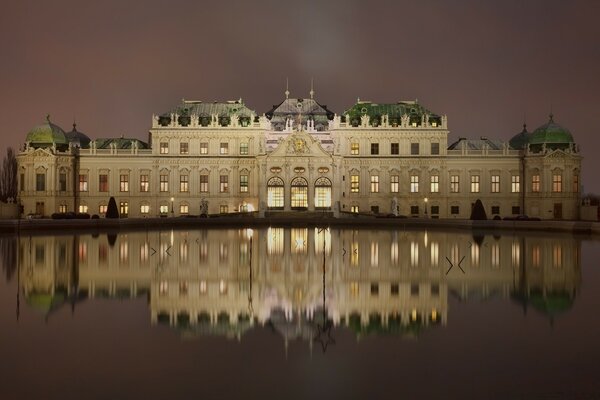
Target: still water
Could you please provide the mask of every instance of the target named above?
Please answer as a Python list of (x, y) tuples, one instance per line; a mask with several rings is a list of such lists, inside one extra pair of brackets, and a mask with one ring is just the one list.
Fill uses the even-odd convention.
[(0, 281), (0, 399), (142, 398), (394, 398), (600, 398), (600, 316), (600, 242), (570, 236), (498, 235), (460, 232), (297, 228), (272, 228), (141, 232), (115, 234), (2, 237), (0, 243), (3, 277)]

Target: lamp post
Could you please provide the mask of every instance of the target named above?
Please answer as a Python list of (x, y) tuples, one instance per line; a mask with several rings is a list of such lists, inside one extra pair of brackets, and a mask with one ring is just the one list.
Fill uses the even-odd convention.
[(427, 220), (428, 216), (428, 212), (427, 208), (428, 202), (428, 198), (426, 197), (424, 198), (425, 208), (425, 217)]
[(174, 215), (174, 197), (171, 197), (171, 214), (173, 218)]

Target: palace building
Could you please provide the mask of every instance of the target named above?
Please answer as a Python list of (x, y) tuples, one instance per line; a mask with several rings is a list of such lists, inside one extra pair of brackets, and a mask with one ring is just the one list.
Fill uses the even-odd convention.
[(287, 90), (283, 102), (261, 115), (248, 108), (242, 100), (222, 102), (183, 101), (171, 110), (152, 117), (148, 143), (135, 138), (116, 137), (92, 139), (76, 129), (67, 132), (49, 120), (29, 131), (18, 157), (19, 200), (24, 215), (48, 216), (62, 211), (104, 215), (110, 197), (115, 197), (121, 217), (172, 216), (256, 212), (260, 215), (321, 212), (336, 216), (345, 213), (389, 214), (433, 218), (469, 218), (473, 204), (481, 199), (488, 217), (512, 217), (523, 214), (544, 219), (579, 219), (581, 156), (570, 132), (556, 123), (551, 114), (548, 122), (531, 133), (524, 129), (507, 142), (482, 137), (475, 139), (463, 138), (448, 144), (448, 117), (434, 113), (416, 101), (381, 104), (361, 100), (339, 115), (315, 100), (312, 89), (309, 98), (291, 98)]

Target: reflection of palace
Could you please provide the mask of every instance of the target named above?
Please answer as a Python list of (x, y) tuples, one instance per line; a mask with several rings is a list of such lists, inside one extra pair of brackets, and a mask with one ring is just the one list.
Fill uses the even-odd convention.
[(387, 104), (359, 101), (339, 116), (317, 102), (312, 91), (310, 98), (291, 98), (287, 92), (283, 101), (261, 116), (248, 108), (242, 101), (218, 102), (184, 101), (165, 113), (153, 118), (148, 143), (136, 139), (120, 137), (91, 139), (74, 127), (70, 133), (49, 121), (32, 129), (26, 136), (24, 149), (18, 154), (19, 197), (24, 213), (45, 216), (58, 212), (77, 212), (104, 215), (110, 196), (115, 198), (122, 217), (193, 215), (258, 211), (272, 214), (323, 211), (336, 216), (339, 212), (399, 214), (407, 216), (441, 218), (469, 218), (472, 204), (480, 198), (489, 216), (501, 217), (525, 214), (546, 219), (579, 219), (581, 156), (571, 133), (551, 119), (531, 133), (525, 129), (506, 143), (484, 137), (448, 143), (448, 118), (432, 112), (415, 100)]
[(380, 332), (415, 333), (427, 326), (446, 323), (448, 315), (448, 293), (453, 293), (463, 299), (499, 296), (512, 299), (552, 316), (571, 307), (580, 283), (580, 243), (573, 237), (481, 236), (440, 232), (345, 230), (320, 231), (316, 228), (269, 228), (260, 230), (213, 230), (130, 233), (113, 236), (83, 236), (21, 237), (18, 250), (21, 288), (28, 304), (48, 313), (69, 302), (73, 305), (85, 299), (113, 297), (124, 298), (148, 295), (152, 322), (165, 323), (184, 328), (185, 334), (218, 334), (238, 336), (255, 324), (269, 324), (289, 339), (297, 337), (310, 338), (315, 323), (323, 322), (323, 315), (335, 325), (348, 325), (361, 334)]

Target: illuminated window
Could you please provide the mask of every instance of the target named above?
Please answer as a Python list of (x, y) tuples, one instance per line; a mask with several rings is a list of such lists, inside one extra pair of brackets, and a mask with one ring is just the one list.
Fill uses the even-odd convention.
[(393, 193), (398, 193), (399, 191), (399, 175), (391, 175), (390, 178), (390, 191)]
[(227, 155), (229, 152), (229, 147), (227, 142), (221, 142), (220, 145), (220, 154), (223, 155)]
[(67, 205), (65, 204), (60, 204), (58, 209), (60, 213), (66, 213), (67, 211)]
[(143, 214), (148, 214), (150, 210), (150, 206), (147, 204), (144, 204), (140, 205), (140, 213)]
[(79, 206), (79, 213), (87, 213), (88, 211), (88, 206), (83, 204)]
[(189, 144), (186, 142), (181, 142), (180, 145), (180, 154), (185, 155), (189, 154)]
[(267, 185), (268, 193), (267, 192), (268, 207), (274, 209), (282, 209), (284, 206), (284, 183), (282, 179), (278, 177), (273, 177), (268, 181)]
[(379, 143), (371, 143), (371, 155), (378, 155), (379, 153)]
[(160, 154), (168, 154), (169, 152), (169, 147), (167, 142), (160, 142)]
[(359, 143), (353, 142), (355, 143), (351, 143), (351, 155), (359, 155)]
[(438, 193), (439, 191), (439, 175), (431, 175), (430, 178), (430, 192), (433, 193)]
[(498, 175), (492, 175), (491, 178), (491, 192), (494, 193), (499, 193), (500, 191), (500, 176)]
[(512, 175), (511, 178), (511, 192), (514, 193), (519, 193), (520, 191), (520, 176), (518, 175)]
[(120, 209), (119, 209), (121, 218), (122, 217), (127, 217), (128, 215), (128, 202), (120, 202)]
[(160, 192), (168, 192), (169, 190), (169, 186), (168, 175), (166, 174), (161, 174), (159, 178), (160, 188)]
[(399, 153), (399, 143), (391, 143), (390, 153), (393, 155), (398, 155)]
[(574, 173), (573, 178), (573, 192), (577, 193), (578, 191), (579, 193), (579, 177), (578, 173)]
[(223, 193), (228, 192), (228, 175), (220, 175), (220, 192)]
[(555, 192), (562, 192), (562, 175), (560, 174), (553, 174), (552, 187), (552, 191)]
[(189, 176), (187, 175), (180, 175), (180, 189), (179, 187), (180, 192), (189, 192)]
[(359, 191), (359, 175), (351, 175), (351, 184), (350, 191), (353, 193), (358, 193)]
[(106, 214), (107, 210), (107, 205), (99, 205), (99, 214)]
[(240, 155), (248, 155), (249, 153), (249, 149), (248, 144), (247, 142), (243, 142), (241, 143), (240, 144), (239, 151)]
[(187, 204), (180, 204), (180, 214), (186, 215), (189, 214), (189, 205)]
[(106, 174), (100, 174), (99, 177), (99, 192), (108, 192), (108, 175)]
[(200, 175), (200, 192), (208, 192), (208, 175), (202, 174), (204, 175)]
[(246, 191), (247, 193), (249, 189), (248, 186), (248, 182), (249, 176), (245, 174), (241, 175), (240, 176), (240, 192), (245, 193)]
[(141, 174), (143, 175), (140, 175), (140, 192), (148, 192), (149, 190), (149, 175), (145, 174)]
[(471, 193), (479, 193), (480, 189), (480, 176), (478, 175), (472, 175), (471, 178)]
[(354, 205), (352, 206), (351, 207), (351, 212), (354, 213), (359, 213), (359, 206), (355, 205)]
[(460, 186), (459, 185), (459, 175), (451, 175), (450, 178), (450, 192), (453, 193), (459, 193)]
[(315, 208), (327, 208), (331, 207), (331, 189), (332, 185), (330, 180), (324, 177), (320, 177), (315, 183)]
[(166, 204), (161, 204), (159, 208), (160, 212), (160, 214), (164, 215), (168, 213), (169, 211), (169, 206)]
[(200, 145), (200, 154), (204, 155), (207, 154), (208, 154), (208, 143), (206, 142), (201, 142)]
[(80, 174), (79, 177), (79, 191), (82, 192), (88, 192), (88, 175), (82, 174)]
[(223, 214), (229, 213), (228, 212), (228, 205), (220, 205), (220, 213)]
[(413, 193), (418, 193), (419, 191), (419, 176), (417, 175), (411, 175), (410, 178), (410, 192)]
[(120, 192), (128, 192), (129, 190), (129, 175), (125, 174), (121, 174), (120, 177), (119, 183)]
[(308, 208), (308, 184), (305, 178), (297, 177), (292, 180), (291, 185), (291, 208)]
[(540, 192), (540, 175), (533, 175), (532, 178), (532, 192)]
[(372, 175), (371, 178), (371, 184), (370, 189), (371, 193), (378, 193), (379, 191), (379, 176), (377, 175)]

